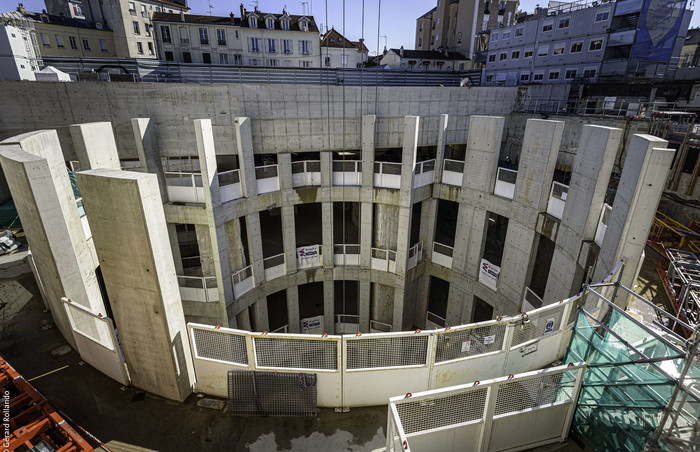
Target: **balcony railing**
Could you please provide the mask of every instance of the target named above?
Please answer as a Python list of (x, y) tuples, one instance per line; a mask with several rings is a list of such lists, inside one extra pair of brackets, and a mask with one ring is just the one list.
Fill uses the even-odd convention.
[(609, 204), (604, 203), (599, 219), (598, 225), (596, 231), (594, 240), (599, 246), (603, 246), (602, 245), (607, 228), (612, 208)]
[(559, 219), (562, 218), (563, 213), (566, 202), (569, 186), (563, 184), (558, 182), (554, 181), (551, 188), (547, 209), (547, 213)]
[(167, 193), (169, 201), (176, 202), (204, 203), (205, 201), (202, 177), (200, 173), (182, 172), (164, 172)]
[(396, 251), (387, 249), (371, 248), (371, 269), (378, 270), (388, 272), (395, 273), (396, 267)]
[(463, 175), (465, 163), (464, 161), (453, 160), (449, 159), (445, 159), (443, 163), (442, 183), (445, 184), (462, 187)]
[(270, 331), (272, 333), (288, 333), (289, 327), (288, 329), (288, 324), (286, 325), (284, 325), (274, 330)]
[(207, 39), (200, 39), (200, 43), (203, 45), (207, 45), (209, 44), (209, 40)]
[(418, 263), (422, 260), (423, 248), (423, 242), (421, 241), (409, 248), (408, 252), (408, 256), (407, 269), (409, 270), (417, 266)]
[(278, 164), (273, 164), (269, 165), (255, 167), (257, 190), (257, 194), (262, 194), (281, 190), (280, 189), (280, 185), (278, 173)]
[(374, 162), (374, 186), (377, 187), (395, 189), (400, 189), (401, 183), (401, 163), (387, 162)]
[(514, 195), (515, 185), (517, 178), (517, 170), (512, 170), (500, 167), (498, 169), (494, 191), (495, 195), (512, 200)]
[(264, 259), (263, 263), (265, 275), (265, 280), (267, 281), (286, 275), (286, 262), (285, 255), (286, 254), (282, 253), (277, 255), (269, 257)]
[(337, 160), (332, 163), (333, 166), (332, 179), (333, 186), (357, 186), (361, 185), (362, 179), (361, 164), (362, 162), (358, 160)]
[(218, 45), (221, 46), (226, 46), (226, 40), (218, 40)]
[(542, 307), (543, 301), (541, 297), (539, 296), (528, 287), (526, 287), (521, 310), (523, 312), (529, 312), (534, 309), (538, 309), (538, 308)]
[(252, 267), (250, 265), (231, 274), (231, 278), (233, 287), (234, 297), (238, 298), (247, 292), (253, 289), (255, 285), (252, 272)]
[(219, 295), (217, 286), (216, 277), (200, 277), (179, 275), (177, 276), (180, 294), (183, 301), (202, 302), (219, 302)]
[(414, 170), (414, 174), (413, 187), (417, 188), (433, 183), (435, 162), (435, 158), (430, 160), (423, 161), (421, 162), (417, 162)]
[(447, 268), (452, 268), (453, 257), (453, 253), (454, 249), (453, 247), (436, 242), (434, 242), (433, 245), (432, 258), (432, 262)]
[(392, 332), (393, 327), (390, 324), (382, 322), (375, 320), (370, 320), (370, 333)]
[(293, 187), (320, 186), (321, 184), (321, 177), (320, 160), (309, 160), (305, 161), (292, 162), (292, 183)]
[(334, 253), (333, 260), (335, 266), (360, 266), (360, 261), (361, 245), (357, 244), (334, 244)]
[(181, 45), (182, 44), (188, 44), (190, 43), (190, 39), (188, 38), (180, 38)]
[(427, 311), (426, 314), (426, 329), (444, 328), (446, 325), (446, 319), (434, 313)]
[(359, 323), (359, 315), (337, 314), (335, 317), (335, 334), (354, 334), (360, 332)]
[(240, 182), (240, 174), (238, 169), (218, 173), (219, 188), (220, 192), (221, 202), (225, 202), (237, 199), (242, 197), (242, 190)]

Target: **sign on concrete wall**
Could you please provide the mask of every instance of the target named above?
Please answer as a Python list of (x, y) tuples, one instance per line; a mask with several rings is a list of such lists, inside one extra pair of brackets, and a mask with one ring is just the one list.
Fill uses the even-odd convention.
[(297, 248), (297, 252), (298, 264), (301, 266), (308, 266), (315, 265), (320, 263), (320, 245), (313, 245), (311, 246), (306, 246)]
[(323, 334), (323, 315), (319, 316), (311, 317), (301, 319), (300, 324), (300, 332), (303, 334)]
[(491, 263), (485, 259), (482, 259), (480, 268), (479, 277), (479, 281), (495, 291), (497, 287), (498, 278), (500, 273), (500, 267), (495, 265)]

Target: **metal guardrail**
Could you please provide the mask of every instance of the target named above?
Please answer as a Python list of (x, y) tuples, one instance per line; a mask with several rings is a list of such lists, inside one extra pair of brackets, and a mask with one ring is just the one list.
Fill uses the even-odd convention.
[(234, 184), (240, 182), (240, 176), (238, 168), (233, 170), (218, 173), (218, 179), (220, 187)]

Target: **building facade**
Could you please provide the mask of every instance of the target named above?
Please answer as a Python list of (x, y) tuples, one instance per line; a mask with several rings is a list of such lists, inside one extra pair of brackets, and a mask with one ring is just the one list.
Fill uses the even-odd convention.
[(154, 15), (154, 22), (156, 26), (159, 57), (164, 60), (186, 63), (263, 66), (278, 67), (320, 67), (320, 43), (318, 37), (318, 29), (312, 17), (290, 15), (285, 11), (277, 15), (255, 11), (247, 11), (241, 6), (241, 17), (236, 17), (232, 14), (228, 17), (189, 15), (161, 13)]
[(35, 30), (42, 56), (61, 57), (78, 57), (87, 58), (118, 57), (114, 32), (103, 28), (100, 23), (91, 23), (85, 20), (75, 19), (45, 14), (31, 13), (25, 13), (35, 21)]
[(321, 50), (323, 67), (340, 68), (359, 68), (368, 61), (368, 50), (362, 41), (354, 42), (349, 40), (332, 27), (322, 36), (321, 43)]
[(36, 54), (35, 37), (30, 25), (26, 24), (22, 28), (9, 24), (0, 25), (0, 80), (35, 80), (34, 72), (40, 70), (40, 57)]
[(435, 71), (461, 71), (468, 68), (469, 61), (465, 56), (459, 53), (446, 51), (440, 52), (432, 50), (406, 50), (402, 47), (398, 49), (389, 49), (382, 57), (379, 64), (383, 66), (388, 66), (392, 69)]
[(444, 50), (461, 53), (472, 60), (477, 46), (477, 35), (480, 31), (500, 28), (514, 23), (520, 1), (505, 0), (497, 2), (489, 0), (438, 0), (436, 7), (417, 19), (415, 50)]

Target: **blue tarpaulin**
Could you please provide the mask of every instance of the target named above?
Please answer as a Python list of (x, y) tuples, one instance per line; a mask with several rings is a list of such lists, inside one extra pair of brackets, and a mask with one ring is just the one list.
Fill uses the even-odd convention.
[(637, 36), (631, 52), (630, 58), (643, 59), (653, 61), (670, 61), (674, 45), (678, 35), (686, 5), (686, 0), (646, 0), (642, 9)]

